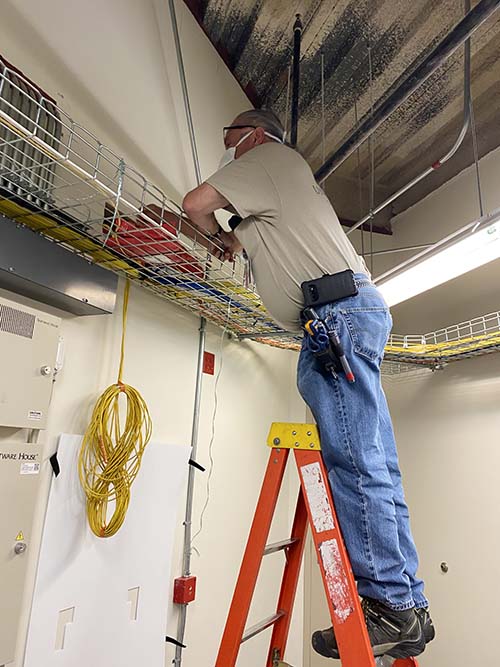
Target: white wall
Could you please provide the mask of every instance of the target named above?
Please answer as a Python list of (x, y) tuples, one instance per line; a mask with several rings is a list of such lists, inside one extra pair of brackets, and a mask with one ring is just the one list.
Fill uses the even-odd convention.
[[(31, 0), (20, 3), (8, 0), (2, 3), (1, 53), (53, 96), (75, 118), (176, 199), (195, 184), (166, 2), (134, 0), (41, 3)], [(197, 601), (189, 607), (184, 665), (213, 664), (268, 455), (265, 440), (270, 421), (304, 421), (305, 411), (295, 389), (295, 353), (273, 349), (256, 343), (227, 341), (224, 346), (224, 366), (219, 385), (219, 404), (213, 453), (215, 462), (210, 501), (191, 570), (199, 576)], [(187, 444), (190, 440), (198, 342), (198, 317), (135, 287), (131, 291), (124, 379), (142, 392), (150, 408), (154, 424), (154, 439)], [(115, 315), (79, 318), (63, 314), (62, 332), (66, 345), (66, 363), (55, 387), (45, 447), (46, 454), (52, 451), (58, 433), (84, 431), (92, 404), (103, 389), (116, 380), (121, 319), (119, 303)], [(203, 176), (215, 170), (222, 148), (221, 127), (250, 104), (182, 2), (176, 3)], [(273, 591), (280, 575), (282, 555), (272, 556), (264, 568), (259, 600), (252, 612), (252, 622), (273, 612), (276, 601)], [(214, 395), (214, 378), (205, 375), (201, 415), (198, 461), (207, 467)], [(275, 537), (287, 535), (293, 503), (290, 480), (278, 509), (278, 524), (272, 529)], [(245, 645), (239, 665), (251, 667), (264, 658), (266, 636)], [(299, 667), (302, 648), (301, 607), (299, 595), (298, 613), (290, 640), (289, 660)], [(198, 474), (193, 517), (196, 527), (205, 497), (205, 476)], [(216, 353), (216, 369), (221, 362), (219, 329), (208, 326), (207, 349)], [(182, 519), (181, 515), (172, 578), (181, 574)], [(176, 635), (175, 612), (165, 633)], [(166, 665), (171, 663), (175, 649), (166, 645)], [(43, 516), (45, 496), (39, 506), (38, 526)], [(49, 474), (46, 468), (44, 481), (46, 490)], [(25, 620), (30, 607), (26, 600)], [(170, 590), (164, 604), (169, 606)]]
[[(386, 389), (396, 431), (407, 496), (411, 511), (413, 530), (421, 561), (421, 573), (425, 580), (438, 635), (419, 660), (421, 667), (468, 667), (473, 665), (498, 663), (498, 652), (495, 638), (498, 631), (497, 602), (498, 588), (498, 555), (500, 548), (500, 487), (498, 483), (500, 464), (499, 434), (500, 430), (500, 353), (452, 364), (443, 371), (410, 380), (388, 383)], [(444, 561), (449, 564), (449, 572), (443, 575), (439, 564)]]

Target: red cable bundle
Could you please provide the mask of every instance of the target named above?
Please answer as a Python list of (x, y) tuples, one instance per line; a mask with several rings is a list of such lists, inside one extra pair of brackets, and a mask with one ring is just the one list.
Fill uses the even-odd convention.
[[(178, 238), (180, 222), (178, 216), (165, 211), (161, 215), (161, 209), (153, 205), (145, 208), (144, 212), (150, 217), (158, 221), (159, 227), (144, 226), (148, 223), (130, 220), (124, 217), (117, 217), (112, 224), (112, 229), (106, 244), (109, 248), (117, 251), (123, 256), (149, 264), (153, 266), (164, 264), (174, 265), (178, 270), (199, 279), (203, 278), (203, 268), (194, 256), (188, 252)], [(109, 231), (109, 226), (105, 225), (105, 230)]]

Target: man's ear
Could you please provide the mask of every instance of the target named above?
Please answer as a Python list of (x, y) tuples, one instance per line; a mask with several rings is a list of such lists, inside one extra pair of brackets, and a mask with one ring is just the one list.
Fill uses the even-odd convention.
[(265, 130), (261, 127), (257, 127), (255, 131), (254, 138), (255, 136), (255, 143), (259, 145), (260, 144), (264, 143), (266, 139)]

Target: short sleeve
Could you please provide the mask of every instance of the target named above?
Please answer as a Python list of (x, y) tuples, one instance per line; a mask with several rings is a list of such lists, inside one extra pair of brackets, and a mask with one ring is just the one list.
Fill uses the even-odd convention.
[(237, 213), (243, 218), (251, 216), (274, 219), (278, 216), (280, 209), (279, 195), (271, 177), (261, 161), (256, 159), (250, 154), (254, 151), (250, 151), (241, 157), (233, 161), (209, 177), (206, 182), (216, 189), (232, 206)]

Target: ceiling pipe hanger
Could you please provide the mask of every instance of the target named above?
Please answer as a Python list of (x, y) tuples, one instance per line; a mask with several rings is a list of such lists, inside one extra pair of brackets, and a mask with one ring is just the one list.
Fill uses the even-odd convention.
[[(443, 156), (405, 185), (377, 206), (371, 210), (361, 219), (352, 226), (346, 233), (349, 235), (367, 222), (371, 220), (380, 212), (424, 179), (429, 175), (434, 172), (454, 156), (462, 144), (469, 128), (471, 120), (471, 108), (470, 104), (471, 94), (471, 66), (470, 43), (470, 36), (466, 41), (464, 47), (464, 81), (463, 104), (463, 121), (461, 129), (457, 138), (451, 149)], [(464, 4), (466, 13), (470, 10), (470, 0), (465, 0)]]
[(500, 7), (500, 0), (480, 0), (476, 6), (456, 25), (419, 65), (413, 63), (400, 78), (401, 83), (386, 99), (380, 102), (374, 111), (373, 116), (367, 116), (348, 138), (338, 150), (334, 152), (314, 174), (317, 181), (321, 183), (337, 169), (403, 102), (450, 56), (487, 20), (492, 13)]

